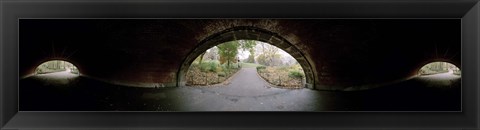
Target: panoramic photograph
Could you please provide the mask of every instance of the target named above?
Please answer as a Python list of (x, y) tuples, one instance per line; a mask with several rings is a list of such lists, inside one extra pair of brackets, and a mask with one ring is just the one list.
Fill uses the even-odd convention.
[(19, 111), (153, 111), (186, 112), (221, 111), (296, 111), (319, 112), (360, 112), (379, 111), (462, 112), (461, 19), (19, 19), (19, 71)]

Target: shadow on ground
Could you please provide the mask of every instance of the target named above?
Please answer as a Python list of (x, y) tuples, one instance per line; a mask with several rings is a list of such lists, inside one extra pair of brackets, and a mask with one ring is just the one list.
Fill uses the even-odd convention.
[(306, 89), (281, 89), (267, 86), (267, 84), (242, 80), (235, 82), (227, 86), (209, 87), (191, 87), (161, 88), (157, 89), (149, 88), (138, 88), (114, 85), (81, 76), (71, 77), (63, 79), (55, 79), (39, 76), (34, 76), (20, 80), (19, 91), (19, 104), (20, 111), (461, 111), (461, 86), (459, 77), (439, 80), (433, 77), (420, 77), (394, 84), (369, 90), (345, 92), (337, 91), (321, 91)]

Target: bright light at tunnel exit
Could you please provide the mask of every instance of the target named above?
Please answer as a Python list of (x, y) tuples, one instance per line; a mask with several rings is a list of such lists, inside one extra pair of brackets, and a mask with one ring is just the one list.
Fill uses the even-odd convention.
[(207, 50), (196, 58), (191, 64), (189, 69), (186, 74), (187, 86), (196, 86), (215, 85), (228, 82), (226, 79), (230, 78), (237, 72), (245, 72), (239, 69), (248, 70), (253, 70), (251, 75), (246, 76), (251, 77), (261, 76), (257, 78), (263, 79), (273, 85), (282, 88), (302, 88), (305, 83), (305, 73), (302, 67), (296, 59), (288, 53), (283, 50), (282, 49), (268, 43), (254, 40), (236, 40), (219, 44)]
[(430, 63), (425, 65), (420, 69), (418, 73), (420, 76), (435, 75), (455, 75), (460, 76), (461, 74), (461, 70), (456, 66), (450, 63), (446, 62), (432, 62)]
[(78, 75), (80, 74), (78, 68), (71, 63), (66, 61), (60, 60), (50, 60), (52, 61), (48, 61), (41, 64), (35, 69), (35, 75), (62, 75), (66, 76), (71, 75)]

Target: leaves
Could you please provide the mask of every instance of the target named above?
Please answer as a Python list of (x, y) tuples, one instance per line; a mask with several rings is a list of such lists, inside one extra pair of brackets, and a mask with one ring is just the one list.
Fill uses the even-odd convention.
[[(298, 70), (295, 66), (285, 67), (268, 67), (263, 66), (261, 67), (257, 67), (257, 71), (261, 77), (271, 84), (275, 85), (274, 87), (284, 88), (293, 89), (299, 88), (303, 88), (302, 79), (304, 77), (304, 73), (302, 70)], [(289, 74), (291, 73), (296, 73), (294, 74)]]
[(230, 67), (230, 63), (235, 63), (237, 62), (237, 58), (236, 57), (238, 53), (238, 49), (240, 45), (238, 41), (231, 41), (229, 42), (228, 42), (221, 44), (217, 46), (218, 50), (218, 54), (220, 55), (220, 64), (228, 63), (227, 64), (227, 66)]

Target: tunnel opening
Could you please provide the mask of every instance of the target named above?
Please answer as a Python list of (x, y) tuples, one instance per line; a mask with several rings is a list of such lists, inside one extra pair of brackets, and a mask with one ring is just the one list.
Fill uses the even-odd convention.
[[(295, 58), (283, 50), (271, 44), (254, 40), (235, 40), (233, 41), (225, 42), (208, 49), (197, 57), (191, 64), (185, 77), (186, 81), (186, 86), (212, 86), (227, 85), (234, 81), (247, 82), (256, 82), (259, 84), (267, 82), (273, 87), (279, 88), (292, 89), (304, 88), (305, 80), (305, 74), (302, 67)], [(256, 77), (263, 80), (256, 80), (250, 77)], [(240, 76), (235, 76), (240, 71)], [(245, 78), (246, 76), (250, 78)]]
[[(187, 74), (190, 67), (198, 57), (208, 50), (219, 45), (223, 43), (238, 41), (254, 41), (264, 43), (277, 47), (285, 52), (291, 56), (294, 60), (298, 62), (297, 71), (292, 73), (290, 77), (302, 77), (301, 84), (303, 85), (298, 88), (307, 88), (314, 89), (315, 75), (315, 68), (311, 66), (311, 61), (293, 44), (278, 34), (261, 28), (249, 26), (238, 26), (223, 30), (208, 36), (200, 42), (200, 44), (195, 47), (183, 61), (177, 74), (177, 86), (187, 86), (188, 82), (188, 78)], [(215, 64), (214, 62), (209, 64)]]
[(47, 75), (45, 74), (53, 75), (57, 75), (63, 72), (69, 72), (65, 74), (79, 75), (80, 74), (77, 67), (71, 63), (67, 61), (59, 60), (50, 60), (39, 65), (35, 70), (35, 75)]
[(34, 73), (34, 77), (40, 79), (41, 79), (51, 84), (55, 84), (64, 85), (68, 84), (79, 77), (80, 76), (80, 72), (76, 66), (71, 63), (67, 61), (61, 60), (51, 60), (49, 61), (43, 62), (43, 63), (37, 66)]
[(461, 71), (458, 67), (453, 64), (446, 62), (433, 62), (429, 63), (420, 68), (419, 72), (418, 70), (418, 75), (423, 76), (435, 75), (450, 76), (456, 76), (460, 77), (461, 75)]
[(453, 64), (448, 62), (438, 61), (434, 61), (436, 62), (431, 62), (425, 65), (419, 69), (417, 76), (420, 81), (424, 82), (427, 87), (445, 88), (460, 87), (461, 85), (461, 72), (460, 68)]
[(186, 86), (207, 86), (212, 85), (219, 84), (224, 82), (235, 74), (240, 68), (240, 60), (239, 56), (240, 42), (238, 41), (232, 41), (228, 42), (225, 42), (208, 49), (197, 57), (191, 64), (185, 77), (187, 81)]

